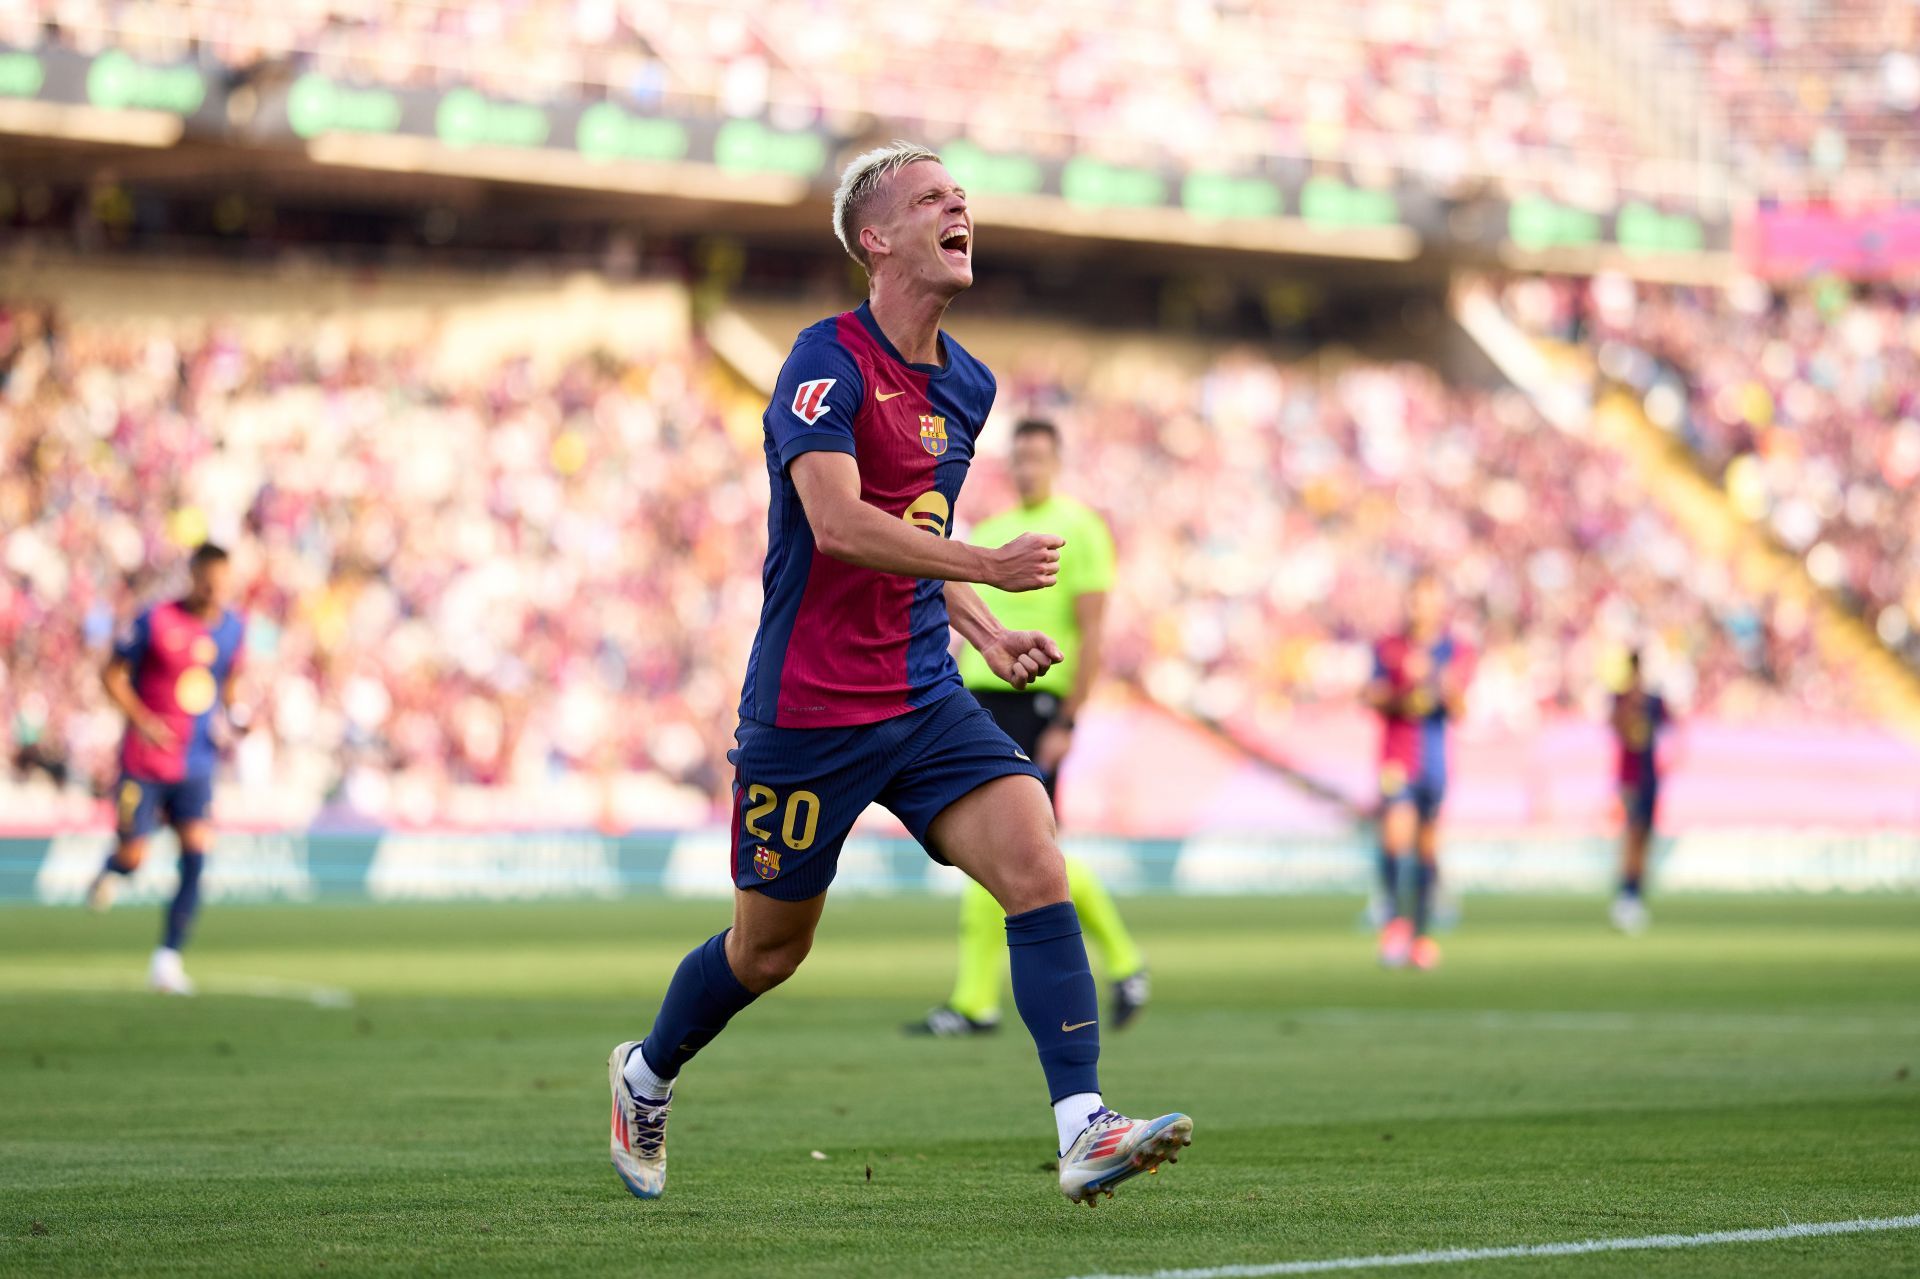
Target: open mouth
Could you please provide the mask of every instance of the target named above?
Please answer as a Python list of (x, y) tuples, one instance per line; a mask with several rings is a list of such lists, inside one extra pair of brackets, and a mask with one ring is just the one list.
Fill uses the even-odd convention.
[(941, 251), (953, 260), (965, 261), (968, 255), (971, 243), (970, 231), (965, 225), (957, 224), (943, 231), (938, 242)]

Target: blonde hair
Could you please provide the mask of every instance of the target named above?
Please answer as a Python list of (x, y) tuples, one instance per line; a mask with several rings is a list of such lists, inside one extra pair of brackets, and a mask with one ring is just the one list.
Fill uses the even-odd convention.
[(884, 180), (908, 165), (924, 161), (939, 162), (941, 156), (925, 146), (897, 139), (890, 144), (870, 150), (854, 158), (843, 171), (833, 197), (833, 225), (836, 236), (848, 254), (864, 267), (870, 267), (869, 257), (859, 241), (860, 228), (858, 220)]

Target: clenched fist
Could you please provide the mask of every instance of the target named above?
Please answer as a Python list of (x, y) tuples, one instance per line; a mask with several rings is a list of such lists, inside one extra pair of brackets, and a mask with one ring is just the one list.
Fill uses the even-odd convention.
[(1046, 588), (1057, 583), (1060, 550), (1065, 539), (1046, 533), (1026, 533), (989, 553), (990, 576), (985, 584), (1010, 592), (1022, 592)]
[(1019, 691), (1064, 658), (1057, 644), (1040, 631), (1006, 631), (980, 650), (991, 671)]

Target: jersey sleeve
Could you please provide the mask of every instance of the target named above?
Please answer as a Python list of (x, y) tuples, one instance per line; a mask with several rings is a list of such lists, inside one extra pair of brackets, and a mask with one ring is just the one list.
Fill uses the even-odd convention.
[(782, 368), (765, 420), (766, 426), (783, 467), (802, 454), (815, 451), (834, 451), (855, 455), (854, 419), (864, 397), (864, 384), (857, 363), (847, 351), (825, 331), (813, 328), (802, 333)]
[(113, 647), (113, 656), (137, 671), (145, 659), (151, 645), (151, 610), (141, 612), (116, 638)]

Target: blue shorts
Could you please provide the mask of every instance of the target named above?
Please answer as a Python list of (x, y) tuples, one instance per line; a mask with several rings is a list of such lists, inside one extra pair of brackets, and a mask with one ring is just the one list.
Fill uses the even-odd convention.
[(894, 813), (935, 861), (946, 860), (927, 845), (927, 829), (947, 806), (986, 783), (1008, 774), (1041, 778), (1041, 773), (969, 693), (958, 691), (932, 704), (875, 724), (829, 729), (783, 729), (752, 720), (741, 720), (729, 758), (735, 767), (732, 831), (732, 872), (735, 885), (787, 901), (807, 900), (827, 890), (835, 875), (839, 853), (856, 819), (875, 801)]
[(1382, 769), (1382, 813), (1401, 803), (1412, 804), (1421, 823), (1432, 823), (1438, 816), (1445, 799), (1446, 787), (1444, 775), (1427, 771), (1408, 780), (1395, 769), (1390, 766)]
[(206, 819), (211, 809), (212, 781), (210, 777), (190, 777), (174, 782), (143, 779), (123, 774), (115, 788), (116, 834), (122, 841), (142, 838), (150, 834), (163, 822), (177, 826)]
[(1627, 824), (1632, 829), (1650, 831), (1654, 826), (1658, 796), (1658, 782), (1640, 783), (1622, 783), (1620, 794)]

